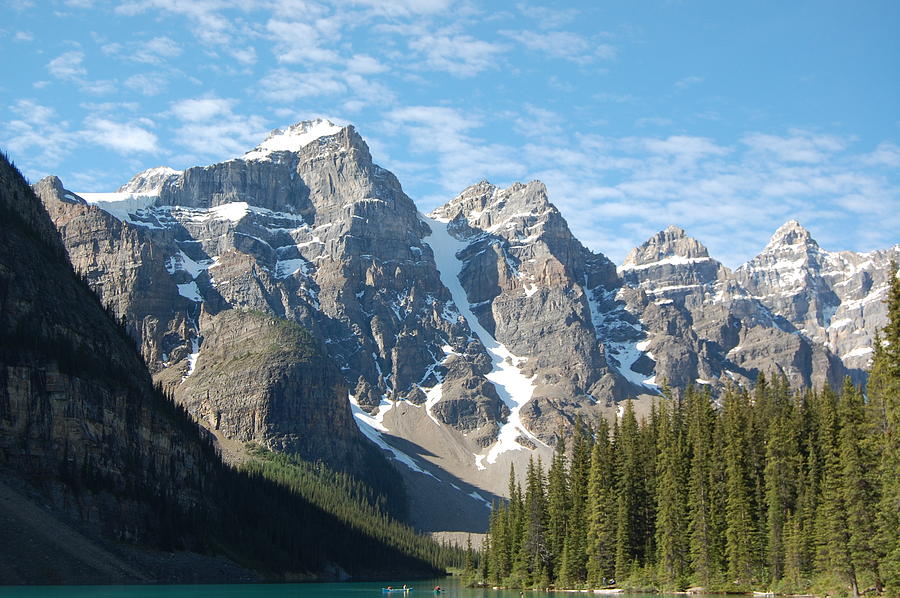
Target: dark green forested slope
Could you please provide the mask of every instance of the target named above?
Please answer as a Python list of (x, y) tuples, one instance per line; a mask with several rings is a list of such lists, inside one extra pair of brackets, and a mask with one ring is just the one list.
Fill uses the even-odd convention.
[[(372, 492), (343, 493), (340, 503), (325, 505), (299, 493), (288, 483), (275, 482), (266, 470), (238, 471), (222, 463), (211, 441), (179, 406), (153, 385), (139, 354), (124, 328), (104, 310), (85, 282), (74, 273), (49, 218), (26, 182), (4, 156), (0, 161), (0, 440), (0, 477), (27, 481), (59, 513), (98, 536), (141, 546), (224, 555), (271, 578), (308, 577), (346, 573), (359, 576), (401, 575), (432, 575), (439, 571), (443, 556), (432, 543), (409, 535), (396, 539), (387, 531), (396, 529), (386, 516), (367, 526), (357, 526), (347, 514), (380, 503)], [(4, 559), (16, 559), (14, 552), (5, 552)]]
[(707, 392), (688, 387), (679, 399), (663, 400), (646, 420), (638, 421), (629, 403), (611, 431), (604, 421), (595, 429), (581, 429), (567, 455), (561, 443), (545, 478), (539, 463), (529, 467), (523, 489), (511, 478), (509, 503), (494, 509), (480, 570), (469, 574), (488, 583), (526, 586), (598, 587), (613, 580), (631, 587), (674, 589), (695, 585), (722, 590), (765, 589), (855, 595), (867, 592), (900, 594), (900, 281), (894, 276), (889, 299), (889, 322), (876, 351), (867, 388), (856, 388), (848, 381), (840, 392), (791, 390), (783, 377), (759, 378), (753, 393), (731, 387), (716, 408)]

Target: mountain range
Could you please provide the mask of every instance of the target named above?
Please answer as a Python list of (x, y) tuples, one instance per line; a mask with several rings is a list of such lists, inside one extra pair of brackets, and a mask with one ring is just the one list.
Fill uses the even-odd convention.
[[(5, 156), (0, 156), (0, 437), (0, 584), (152, 583), (322, 579), (400, 575), (434, 576), (448, 563), (447, 550), (390, 519), (402, 513), (401, 480), (381, 454), (358, 434), (349, 434), (341, 449), (362, 473), (354, 477), (284, 455), (274, 456), (258, 447), (237, 468), (221, 460), (227, 448), (204, 429), (153, 380), (123, 320), (102, 305), (85, 278), (75, 273), (58, 233), (37, 196)], [(316, 345), (302, 328), (293, 323), (247, 312), (241, 322), (245, 330), (270, 330), (266, 343), (249, 356), (231, 354), (236, 359), (254, 359), (259, 352), (290, 360), (289, 371), (308, 371), (317, 358)]]
[(646, 406), (667, 387), (708, 386), (714, 395), (728, 384), (751, 386), (759, 373), (783, 373), (794, 386), (838, 385), (847, 376), (862, 382), (877, 330), (885, 324), (889, 263), (900, 258), (900, 245), (867, 253), (825, 251), (795, 220), (782, 225), (756, 258), (730, 271), (682, 229), (672, 225), (634, 249), (620, 266), (576, 239), (539, 180), (502, 188), (479, 181), (427, 215), (421, 213), (393, 174), (375, 164), (364, 140), (354, 128), (316, 119), (272, 132), (259, 146), (232, 160), (178, 171), (159, 166), (136, 175), (114, 193), (74, 192), (53, 176), (33, 186), (59, 232), (71, 263), (137, 342), (155, 381), (213, 434), (225, 453), (237, 461), (248, 441), (365, 477), (360, 440), (365, 436), (395, 462), (409, 489), (411, 522), (422, 529), (484, 531), (491, 500), (504, 493), (510, 463), (521, 467), (532, 455), (548, 457), (558, 438), (579, 421), (613, 416), (630, 397)]

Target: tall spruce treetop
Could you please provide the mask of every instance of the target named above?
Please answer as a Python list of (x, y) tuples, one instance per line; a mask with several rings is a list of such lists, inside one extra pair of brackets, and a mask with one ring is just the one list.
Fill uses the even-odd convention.
[(893, 595), (900, 595), (900, 281), (897, 277), (897, 263), (892, 263), (888, 299), (888, 324), (875, 344), (875, 354), (867, 388), (871, 409), (874, 413), (876, 448), (879, 457), (880, 497), (878, 512), (878, 545), (882, 554), (880, 572), (887, 592)]

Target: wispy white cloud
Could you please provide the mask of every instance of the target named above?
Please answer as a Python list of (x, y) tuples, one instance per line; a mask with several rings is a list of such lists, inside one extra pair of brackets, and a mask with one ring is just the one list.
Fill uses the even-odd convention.
[(431, 69), (447, 72), (457, 77), (470, 77), (484, 71), (499, 68), (499, 58), (507, 50), (503, 44), (484, 41), (467, 34), (445, 33), (426, 33), (409, 41), (409, 48), (424, 56), (425, 65)]
[(564, 31), (554, 31), (504, 30), (499, 32), (506, 37), (521, 44), (530, 50), (540, 53), (546, 56), (568, 60), (580, 64), (588, 64), (598, 59), (608, 60), (616, 57), (617, 49), (612, 45), (605, 43), (594, 43), (583, 36), (572, 32)]
[(529, 138), (537, 138), (549, 141), (555, 138), (564, 138), (563, 117), (552, 111), (528, 103), (524, 108), (524, 114), (516, 115), (514, 122), (516, 130), (522, 135)]
[(19, 99), (9, 108), (16, 117), (3, 125), (2, 132), (4, 138), (2, 144), (6, 149), (16, 155), (18, 160), (42, 175), (47, 173), (45, 169), (58, 165), (77, 144), (77, 137), (71, 132), (67, 122), (60, 119), (55, 109), (38, 103), (29, 99)]
[(179, 56), (182, 52), (182, 48), (177, 42), (166, 36), (162, 36), (153, 38), (147, 41), (138, 43), (134, 51), (128, 55), (134, 61), (151, 64), (160, 64), (166, 60)]
[(346, 69), (350, 72), (365, 75), (369, 75), (378, 74), (387, 71), (388, 67), (373, 57), (365, 54), (355, 54), (345, 61)]
[(516, 6), (523, 16), (533, 19), (538, 27), (545, 29), (557, 29), (570, 23), (578, 17), (579, 11), (573, 8), (564, 8), (557, 6), (550, 7), (524, 3), (519, 3)]
[(339, 60), (338, 52), (323, 46), (325, 41), (315, 26), (299, 21), (286, 21), (270, 19), (265, 27), (275, 42), (275, 51), (276, 57), (279, 62), (291, 64), (296, 63), (333, 63)]
[[(508, 146), (484, 141), (472, 135), (472, 131), (480, 126), (481, 122), (478, 118), (451, 108), (436, 106), (412, 106), (392, 110), (388, 113), (385, 128), (402, 131), (409, 140), (410, 147), (413, 152), (438, 162), (440, 184), (444, 194), (455, 194), (474, 182), (486, 178), (491, 178), (504, 180), (524, 174), (525, 168)], [(409, 176), (416, 178), (423, 175), (410, 168)], [(428, 207), (436, 198), (424, 198), (424, 207)], [(408, 169), (401, 165), (402, 170)]]
[[(48, 62), (47, 68), (51, 75), (62, 81), (73, 83), (79, 86), (80, 90), (85, 93), (95, 95), (103, 95), (112, 93), (117, 90), (115, 81), (109, 80), (91, 80), (87, 78), (87, 70), (83, 63), (86, 54), (80, 50), (72, 50), (62, 54)], [(34, 87), (39, 88), (45, 86), (37, 84)]]
[(351, 4), (367, 7), (377, 14), (392, 17), (406, 17), (420, 15), (428, 15), (441, 13), (449, 9), (454, 2), (451, 0), (347, 0)]
[(312, 72), (298, 72), (285, 69), (274, 69), (265, 76), (260, 82), (260, 92), (266, 99), (277, 102), (290, 103), (303, 98), (337, 94), (345, 91), (346, 86), (335, 73), (326, 71)]
[(674, 87), (679, 90), (683, 90), (703, 82), (705, 78), (698, 76), (687, 76), (675, 82)]
[(173, 103), (170, 108), (170, 112), (180, 123), (174, 127), (174, 141), (189, 152), (189, 156), (182, 156), (181, 159), (199, 159), (203, 158), (224, 159), (240, 155), (261, 142), (269, 128), (265, 120), (261, 116), (236, 113), (234, 109), (238, 103), (232, 98), (202, 97), (181, 100)]
[(825, 160), (829, 154), (843, 150), (846, 142), (835, 136), (831, 135), (818, 135), (799, 130), (791, 130), (789, 136), (782, 136), (759, 133), (750, 134), (743, 137), (742, 142), (757, 154), (789, 162), (817, 163)]
[(80, 134), (85, 141), (125, 154), (134, 152), (145, 153), (158, 153), (160, 150), (157, 136), (135, 122), (118, 122), (105, 118), (90, 116), (85, 121), (85, 128)]
[(232, 35), (235, 29), (233, 23), (223, 12), (229, 8), (240, 8), (236, 3), (225, 0), (127, 0), (116, 7), (115, 12), (122, 15), (131, 16), (148, 13), (158, 16), (180, 17), (190, 19), (192, 26), (192, 32), (204, 42), (213, 45), (227, 46), (232, 40)]
[(640, 128), (653, 126), (660, 127), (666, 127), (670, 126), (674, 123), (671, 119), (663, 117), (640, 117), (635, 122), (635, 126)]
[(172, 104), (171, 109), (172, 114), (181, 121), (192, 122), (206, 121), (231, 114), (235, 101), (231, 99), (218, 98), (212, 97), (204, 98), (192, 98), (179, 101)]
[(82, 64), (85, 57), (84, 52), (79, 50), (70, 50), (53, 59), (47, 64), (47, 68), (51, 75), (60, 79), (67, 80), (79, 80), (87, 75), (87, 70)]
[(168, 84), (168, 80), (167, 76), (161, 73), (140, 73), (128, 77), (124, 82), (125, 87), (145, 96), (155, 96), (165, 91)]
[(890, 142), (882, 142), (876, 147), (874, 151), (862, 157), (862, 159), (866, 164), (878, 166), (878, 165), (896, 168), (900, 168), (900, 145)]

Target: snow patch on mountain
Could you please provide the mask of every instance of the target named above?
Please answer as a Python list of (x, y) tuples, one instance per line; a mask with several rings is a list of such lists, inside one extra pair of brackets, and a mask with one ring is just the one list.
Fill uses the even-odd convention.
[(285, 129), (275, 129), (269, 135), (259, 146), (243, 155), (242, 160), (264, 160), (269, 158), (272, 153), (281, 151), (296, 152), (318, 139), (339, 133), (344, 128), (324, 119), (317, 119), (312, 121), (304, 121), (291, 126)]
[(202, 302), (203, 298), (199, 291), (198, 287), (195, 281), (190, 281), (192, 282), (177, 285), (178, 291), (180, 295), (194, 302)]
[(169, 181), (181, 175), (182, 171), (176, 170), (166, 166), (161, 166), (148, 169), (136, 175), (129, 181), (118, 189), (118, 192), (122, 192), (145, 195), (159, 195), (164, 185)]
[(501, 453), (525, 448), (516, 441), (522, 435), (538, 445), (545, 445), (535, 435), (528, 431), (521, 419), (520, 410), (531, 398), (535, 387), (533, 378), (528, 378), (520, 371), (520, 365), (526, 360), (513, 354), (482, 327), (472, 311), (465, 292), (459, 280), (462, 263), (456, 258), (457, 253), (467, 247), (467, 242), (458, 240), (450, 234), (448, 227), (449, 219), (434, 219), (421, 216), (432, 231), (425, 239), (432, 249), (443, 284), (449, 289), (456, 307), (468, 322), (471, 330), (480, 340), (492, 359), (493, 370), (484, 377), (493, 383), (500, 397), (510, 410), (510, 414), (506, 422), (501, 426), (497, 441), (491, 446), (486, 455), (476, 455), (476, 468), (483, 469), (485, 460), (489, 464), (494, 464)]
[(657, 267), (663, 265), (684, 265), (712, 261), (711, 257), (687, 257), (679, 255), (670, 255), (656, 261), (647, 263), (636, 264), (628, 260), (621, 265), (618, 269), (619, 271), (634, 270), (642, 270)]
[(158, 195), (138, 194), (124, 192), (102, 193), (79, 192), (76, 194), (88, 203), (94, 205), (108, 213), (120, 221), (134, 223), (130, 215), (150, 207), (158, 199)]
[(420, 467), (410, 456), (389, 444), (381, 435), (390, 432), (383, 422), (385, 414), (394, 406), (392, 402), (384, 400), (375, 414), (371, 416), (362, 409), (354, 396), (348, 395), (354, 420), (362, 434), (382, 449), (391, 453), (394, 460), (398, 461), (413, 471), (440, 480), (430, 472)]

